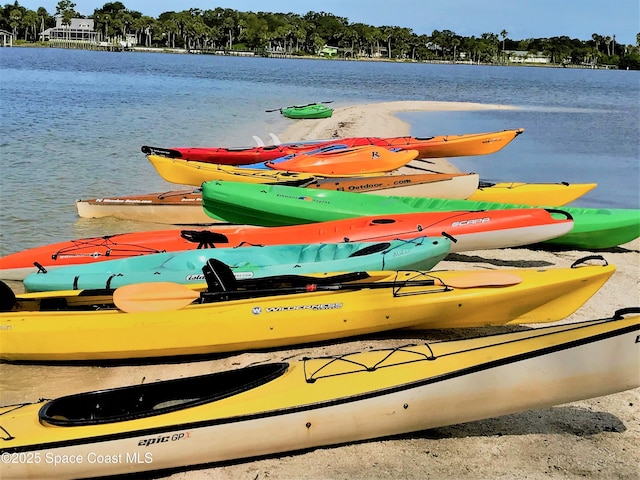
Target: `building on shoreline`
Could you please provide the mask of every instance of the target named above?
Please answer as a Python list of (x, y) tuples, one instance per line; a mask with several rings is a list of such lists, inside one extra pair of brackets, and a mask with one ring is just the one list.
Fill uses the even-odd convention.
[(12, 33), (6, 30), (2, 29), (0, 29), (0, 46), (5, 47), (11, 47), (13, 44), (13, 37)]
[(63, 24), (63, 19), (59, 15), (56, 19), (56, 26), (45, 30), (40, 35), (40, 39), (44, 41), (56, 40), (75, 41), (96, 42), (97, 37), (97, 33), (94, 29), (94, 19), (88, 19), (72, 18), (69, 25)]

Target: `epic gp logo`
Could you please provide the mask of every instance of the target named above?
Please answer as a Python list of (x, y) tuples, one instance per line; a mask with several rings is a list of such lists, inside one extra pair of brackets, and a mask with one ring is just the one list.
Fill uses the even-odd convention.
[(181, 432), (176, 434), (162, 436), (143, 439), (139, 441), (138, 446), (147, 446), (145, 447), (152, 446), (150, 445), (182, 440), (190, 437), (190, 432)]

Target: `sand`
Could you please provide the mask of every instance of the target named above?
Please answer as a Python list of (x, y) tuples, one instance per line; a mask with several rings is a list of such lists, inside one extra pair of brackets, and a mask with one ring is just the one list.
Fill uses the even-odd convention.
[[(335, 447), (319, 448), (311, 451), (182, 472), (165, 477), (175, 480), (198, 479), (346, 479), (545, 479), (602, 478), (640, 479), (640, 388), (617, 394), (491, 419), (414, 433), (398, 437)], [(31, 401), (84, 391), (180, 377), (245, 366), (253, 363), (350, 352), (387, 345), (400, 340), (404, 343), (459, 336), (471, 332), (425, 331), (408, 335), (390, 334), (270, 352), (244, 353), (198, 362), (108, 367), (0, 365), (0, 404)], [(400, 136), (409, 134), (409, 125), (392, 115), (399, 111), (433, 110), (506, 109), (510, 106), (431, 102), (394, 102), (336, 109), (332, 118), (298, 122), (280, 135), (282, 141), (349, 136)], [(610, 281), (566, 322), (607, 317), (620, 308), (639, 305), (640, 241), (636, 241), (598, 253), (618, 269)], [(550, 252), (525, 248), (453, 253), (436, 268), (465, 269), (487, 268), (568, 267), (576, 260), (592, 253), (581, 251)], [(472, 333), (492, 333), (501, 329), (476, 329)], [(442, 169), (455, 168), (450, 162), (441, 162)]]

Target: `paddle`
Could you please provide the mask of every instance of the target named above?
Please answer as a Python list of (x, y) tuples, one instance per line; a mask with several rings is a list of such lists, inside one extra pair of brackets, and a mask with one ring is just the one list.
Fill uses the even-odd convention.
[(412, 286), (431, 286), (438, 285), (456, 288), (499, 287), (518, 284), (522, 282), (522, 278), (515, 274), (493, 271), (470, 273), (445, 281), (438, 279), (357, 283), (309, 284), (305, 286), (285, 288), (212, 292), (196, 292), (183, 285), (170, 282), (154, 282), (135, 284), (119, 287), (114, 293), (113, 298), (115, 306), (125, 312), (148, 312), (180, 309), (199, 299), (206, 301), (227, 300), (320, 291), (330, 291), (364, 289), (398, 288)]
[[(292, 107), (284, 107), (287, 108), (302, 108), (318, 104), (326, 104), (333, 103), (333, 101), (324, 101), (322, 102), (318, 102), (310, 103), (306, 105), (295, 105)], [(282, 110), (282, 106), (281, 108), (267, 110), (264, 111), (268, 113), (274, 112)]]

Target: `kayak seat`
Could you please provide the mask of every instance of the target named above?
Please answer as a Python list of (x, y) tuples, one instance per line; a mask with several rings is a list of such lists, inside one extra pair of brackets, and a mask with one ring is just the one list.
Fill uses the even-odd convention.
[(11, 288), (4, 282), (0, 281), (0, 311), (5, 312), (11, 311), (16, 303), (16, 299), (15, 294)]
[(84, 393), (61, 397), (46, 403), (39, 411), (39, 418), (41, 422), (62, 427), (71, 426), (104, 424), (125, 421), (162, 414), (212, 402), (256, 388), (277, 378), (288, 370), (288, 363), (278, 362), (205, 375)]
[(391, 244), (387, 242), (383, 242), (377, 244), (371, 245), (360, 249), (350, 254), (349, 257), (355, 257), (369, 255), (383, 251), (390, 247)]
[(218, 292), (233, 291), (237, 290), (237, 281), (230, 267), (221, 261), (214, 258), (209, 258), (206, 262), (202, 269), (207, 285), (207, 292)]

